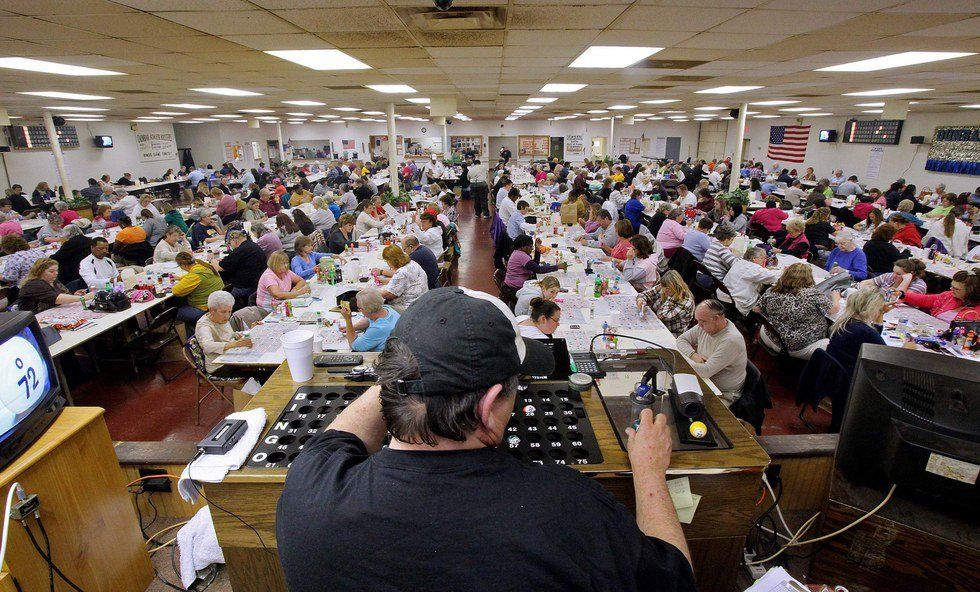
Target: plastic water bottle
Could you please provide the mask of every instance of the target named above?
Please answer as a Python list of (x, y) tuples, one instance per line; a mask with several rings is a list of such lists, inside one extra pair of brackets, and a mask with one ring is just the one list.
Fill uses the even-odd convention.
[(900, 317), (899, 321), (896, 328), (896, 334), (903, 340), (907, 337), (909, 332), (908, 319), (907, 317)]

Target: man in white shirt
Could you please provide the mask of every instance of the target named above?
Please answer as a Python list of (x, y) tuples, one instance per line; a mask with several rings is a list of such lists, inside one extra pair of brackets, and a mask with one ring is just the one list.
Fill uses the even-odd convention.
[(717, 165), (707, 176), (709, 183), (713, 188), (717, 189), (721, 183), (722, 177), (719, 171), (719, 167), (724, 165)]
[[(765, 267), (767, 256), (766, 252), (761, 248), (753, 247), (746, 250), (744, 258), (735, 261), (723, 280), (723, 284), (727, 287), (732, 296), (736, 308), (744, 315), (748, 315), (758, 300), (762, 286), (774, 283), (778, 280), (781, 274), (780, 270), (771, 270)], [(719, 290), (718, 298), (729, 303), (728, 296)]]
[(104, 289), (106, 282), (114, 282), (120, 280), (120, 275), (113, 261), (108, 256), (109, 245), (106, 239), (102, 237), (95, 237), (91, 244), (91, 254), (80, 262), (79, 273), (89, 289)]
[(516, 206), (516, 202), (521, 196), (519, 189), (513, 187), (513, 183), (509, 183), (504, 187), (509, 187), (509, 193), (504, 195), (503, 198), (498, 200), (497, 209), (500, 219), (506, 223), (517, 210)]
[(192, 188), (196, 188), (200, 182), (204, 181), (208, 176), (207, 172), (205, 171), (203, 167), (199, 166), (198, 168), (190, 172), (188, 176), (188, 180), (190, 183)]
[[(241, 176), (237, 182), (241, 185), (243, 190), (247, 192), (250, 185), (256, 182), (256, 180), (251, 170), (246, 168)], [(197, 187), (192, 187), (193, 189)]]
[(830, 179), (830, 185), (839, 185), (845, 181), (845, 179), (843, 175), (843, 171), (840, 169), (833, 170), (833, 174)]
[[(500, 210), (501, 204), (503, 200), (507, 197), (513, 187), (513, 182), (508, 178), (503, 181), (503, 182), (495, 197), (495, 203), (497, 210)], [(501, 218), (504, 219), (502, 215), (501, 214)]]
[(125, 190), (119, 189), (114, 192), (114, 193), (118, 200), (113, 206), (113, 209), (117, 210), (121, 210), (124, 214), (132, 219), (135, 219), (135, 211), (141, 209), (139, 197), (128, 194)]
[(689, 191), (686, 185), (681, 184), (677, 186), (678, 195), (676, 202), (681, 207), (694, 207), (697, 203), (697, 198), (693, 193)]
[(474, 200), (474, 214), (478, 219), (481, 215), (485, 218), (489, 218), (488, 197), (489, 187), (487, 182), (488, 172), (487, 165), (482, 163), (477, 159), (468, 169), (467, 175), (470, 182), (470, 192)]

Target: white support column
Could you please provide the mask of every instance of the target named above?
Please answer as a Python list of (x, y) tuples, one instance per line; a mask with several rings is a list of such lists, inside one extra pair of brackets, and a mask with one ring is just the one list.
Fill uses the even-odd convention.
[(49, 138), (52, 154), (53, 154), (63, 190), (65, 199), (71, 199), (72, 195), (72, 189), (68, 170), (65, 164), (60, 144), (58, 140), (57, 130), (50, 112), (44, 110), (43, 118), (47, 134)]
[(449, 142), (448, 128), (448, 124), (449, 118), (447, 117), (443, 119), (442, 128), (443, 157), (443, 159), (449, 158), (451, 154)]
[(738, 189), (740, 184), (740, 177), (739, 172), (741, 169), (741, 162), (744, 156), (742, 153), (743, 149), (746, 121), (747, 117), (748, 103), (743, 103), (740, 107), (737, 122), (737, 130), (734, 154), (730, 173), (729, 191), (734, 191)]
[(389, 162), (388, 166), (389, 176), (389, 187), (394, 195), (398, 197), (400, 190), (400, 186), (398, 173), (397, 152), (397, 139), (395, 123), (395, 107), (393, 103), (387, 104), (387, 123), (388, 145), (388, 158)]
[(285, 161), (286, 159), (285, 149), (283, 140), (281, 124), (280, 122), (276, 122), (277, 130), (277, 137), (279, 145), (279, 161)]
[(615, 116), (610, 116), (610, 128), (608, 145), (607, 150), (607, 155), (611, 158), (615, 160), (616, 156), (614, 154), (614, 140), (615, 120)]

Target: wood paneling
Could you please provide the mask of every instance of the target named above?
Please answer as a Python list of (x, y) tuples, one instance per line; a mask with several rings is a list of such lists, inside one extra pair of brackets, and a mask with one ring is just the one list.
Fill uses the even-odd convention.
[[(41, 515), (50, 538), (54, 561), (66, 575), (87, 591), (112, 592), (131, 592), (145, 589), (154, 576), (125, 484), (102, 414), (102, 408), (67, 407), (38, 440), (0, 474), (0, 495), (6, 495), (8, 487), (16, 480), (27, 492), (39, 495)], [(11, 573), (26, 591), (48, 589), (48, 569), (33, 548), (22, 525), (13, 523), (10, 529), (6, 561)], [(31, 526), (38, 532), (36, 523), (31, 519)], [(57, 590), (68, 589), (59, 583)]]
[[(980, 588), (980, 551), (973, 549), (878, 516), (873, 516), (860, 524), (823, 544), (812, 559), (810, 580), (838, 583), (853, 591), (930, 590), (949, 592), (974, 592)], [(865, 511), (830, 500), (821, 534), (832, 532), (861, 517)]]

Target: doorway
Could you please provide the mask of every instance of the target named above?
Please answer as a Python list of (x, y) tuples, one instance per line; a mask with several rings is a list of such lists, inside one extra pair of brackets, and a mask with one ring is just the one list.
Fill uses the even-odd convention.
[(488, 153), (486, 156), (485, 161), (489, 164), (491, 168), (499, 161), (501, 148), (506, 146), (512, 152), (512, 161), (518, 160), (518, 140), (517, 136), (488, 136)]
[(549, 156), (560, 161), (564, 161), (564, 137), (550, 137), (550, 145)]
[(665, 157), (675, 162), (680, 162), (681, 137), (667, 137), (666, 142)]
[(608, 154), (607, 147), (607, 138), (603, 136), (599, 137), (593, 137), (591, 145), (591, 158), (596, 159), (601, 159)]

